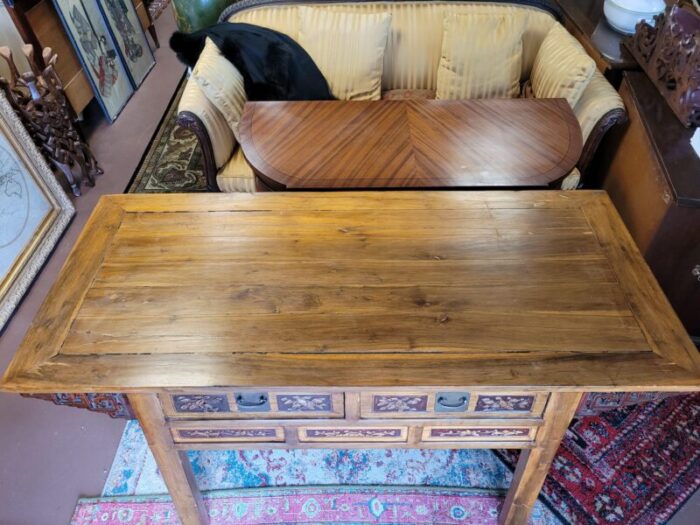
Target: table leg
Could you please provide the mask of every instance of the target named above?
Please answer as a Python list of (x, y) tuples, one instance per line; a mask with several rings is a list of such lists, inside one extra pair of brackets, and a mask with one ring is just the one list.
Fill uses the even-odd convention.
[(545, 410), (543, 423), (538, 432), (533, 449), (526, 449), (522, 451), (514, 473), (513, 480), (499, 517), (499, 525), (527, 525), (532, 508), (539, 494), (553, 459), (579, 404), (582, 394), (565, 392), (564, 393), (552, 392)]
[(177, 511), (179, 518), (183, 525), (207, 525), (209, 520), (188, 459), (186, 453), (175, 448), (173, 439), (167, 427), (160, 403), (156, 394), (129, 394), (128, 399), (138, 419), (143, 431)]

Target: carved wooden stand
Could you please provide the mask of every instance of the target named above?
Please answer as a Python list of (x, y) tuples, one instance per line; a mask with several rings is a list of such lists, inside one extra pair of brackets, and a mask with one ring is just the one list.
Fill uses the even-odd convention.
[[(0, 86), (31, 136), (49, 162), (65, 176), (75, 196), (81, 196), (80, 185), (85, 176), (90, 187), (95, 185), (95, 176), (103, 173), (89, 147), (82, 137), (75, 123), (75, 116), (70, 108), (61, 83), (54, 68), (58, 56), (49, 48), (45, 48), (42, 55), (43, 63), (47, 65), (42, 69), (39, 60), (35, 60), (32, 45), (26, 45), (22, 48), (32, 69), (31, 73), (20, 74), (14, 62), (10, 48), (0, 47), (0, 54), (9, 66), (11, 74), (10, 82), (0, 76)], [(74, 176), (74, 171), (77, 167), (78, 177)]]
[(666, 12), (655, 17), (655, 27), (643, 21), (638, 24), (634, 35), (625, 40), (625, 44), (635, 58), (684, 125), (688, 127), (700, 126), (700, 15), (692, 1), (682, 0), (678, 4), (667, 7)]

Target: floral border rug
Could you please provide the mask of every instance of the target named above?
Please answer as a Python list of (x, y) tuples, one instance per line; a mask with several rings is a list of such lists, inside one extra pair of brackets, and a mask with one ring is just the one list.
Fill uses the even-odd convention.
[[(402, 525), (445, 524), (496, 525), (499, 511), (503, 501), (503, 491), (468, 489), (449, 489), (430, 487), (398, 487), (326, 486), (317, 487), (242, 489), (205, 493), (204, 500), (212, 525), (331, 524), (385, 524)], [(150, 524), (175, 525), (180, 523), (169, 498), (162, 496), (84, 499), (80, 501), (70, 525), (145, 525)], [(540, 506), (534, 511), (531, 523), (535, 525), (557, 525), (557, 521)]]

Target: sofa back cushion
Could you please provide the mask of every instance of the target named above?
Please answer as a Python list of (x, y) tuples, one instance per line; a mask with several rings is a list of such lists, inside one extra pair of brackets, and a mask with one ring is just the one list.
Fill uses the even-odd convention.
[(444, 100), (478, 99), (483, 98), (513, 98), (518, 96), (520, 89), (520, 80), (522, 65), (522, 42), (523, 18), (506, 15), (498, 16), (478, 14), (455, 14), (445, 17), (441, 56), (437, 77), (436, 98)]
[(298, 42), (309, 54), (325, 77), (334, 96), (341, 100), (379, 100), (381, 95), (384, 55), (392, 16), (387, 13), (368, 14), (340, 12), (303, 6), (298, 9), (300, 13), (300, 26)]
[(589, 56), (579, 42), (560, 24), (556, 23), (551, 29), (544, 41), (539, 51), (535, 61), (531, 77), (532, 90), (536, 98), (565, 98), (574, 109), (592, 78), (596, 67), (595, 61)]
[[(318, 4), (311, 2), (304, 4), (328, 11), (355, 13), (390, 13), (392, 21), (384, 59), (382, 90), (403, 89), (436, 89), (438, 67), (441, 55), (444, 17), (453, 14), (479, 14), (495, 16), (509, 15), (523, 20), (521, 80), (528, 79), (539, 47), (555, 21), (554, 16), (537, 8), (512, 4), (432, 1), (422, 2), (402, 1), (398, 2), (377, 2)], [(245, 22), (270, 28), (287, 34), (298, 41), (301, 19), (299, 13), (299, 5), (280, 5), (247, 9), (230, 17), (230, 21)]]

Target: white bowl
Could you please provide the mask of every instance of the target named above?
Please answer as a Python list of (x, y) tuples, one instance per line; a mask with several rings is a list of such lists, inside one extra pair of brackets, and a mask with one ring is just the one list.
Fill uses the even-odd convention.
[(664, 10), (665, 4), (662, 0), (605, 0), (604, 7), (604, 14), (609, 24), (616, 30), (622, 33), (631, 34), (635, 33), (635, 27), (639, 21), (643, 20), (650, 22), (654, 16)]

